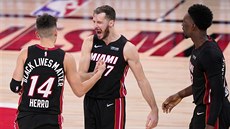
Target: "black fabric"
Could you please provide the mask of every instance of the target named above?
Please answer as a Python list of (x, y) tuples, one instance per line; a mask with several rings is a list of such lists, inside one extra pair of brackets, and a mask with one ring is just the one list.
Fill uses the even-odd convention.
[(58, 116), (59, 115), (55, 115), (39, 114), (33, 114), (35, 115), (31, 115), (18, 119), (17, 121), (19, 129), (60, 129), (61, 127), (61, 125), (59, 125)]
[[(209, 106), (205, 105), (199, 105), (195, 107), (191, 121), (189, 127), (189, 129), (204, 129), (206, 124), (207, 124), (206, 118), (208, 114), (207, 113), (207, 107)], [(220, 114), (218, 117), (218, 119), (215, 123), (215, 127), (216, 126), (218, 127), (215, 129), (229, 129), (230, 125), (230, 104), (228, 99), (226, 97), (223, 101), (223, 105), (221, 109)], [(210, 116), (210, 113), (209, 114)]]
[(19, 93), (20, 89), (21, 91), (22, 86), (21, 85), (21, 81), (16, 81), (16, 80), (12, 78), (11, 82), (10, 83), (10, 87), (11, 91), (15, 93)]
[(190, 69), (192, 84), (192, 90), (193, 94), (194, 102), (197, 105), (209, 105), (210, 107), (208, 114), (207, 123), (210, 125), (214, 126), (216, 122), (220, 116), (223, 105), (223, 101), (225, 100), (228, 95), (227, 83), (225, 77), (225, 73), (226, 69), (225, 60), (223, 54), (218, 45), (215, 41), (209, 40), (203, 44), (203, 45), (198, 48), (194, 49), (191, 55), (190, 64)]
[(123, 97), (126, 95), (125, 83), (124, 82), (126, 74), (128, 70), (128, 64), (125, 60), (124, 58), (123, 51), (124, 47), (127, 42), (127, 39), (123, 36), (121, 34), (120, 38), (115, 41), (108, 44), (107, 44), (102, 40), (98, 39), (96, 35), (94, 37), (93, 44), (91, 52), (90, 65), (88, 71), (88, 72), (92, 72), (94, 70), (96, 63), (99, 59), (102, 59), (106, 64), (106, 69), (100, 80), (87, 92), (86, 96), (88, 96), (101, 99), (113, 99)]
[[(126, 103), (125, 102), (125, 98), (111, 99), (97, 99), (89, 97), (86, 96), (84, 99), (84, 113), (85, 129), (117, 129), (117, 128), (121, 129), (125, 129), (125, 125), (126, 117), (125, 107)], [(119, 117), (116, 115), (120, 115), (123, 116), (118, 119), (120, 120), (117, 120), (115, 119)], [(119, 99), (121, 100), (119, 104), (115, 102)], [(121, 110), (123, 110), (122, 114), (118, 112)], [(123, 127), (118, 127), (118, 125), (122, 126)]]

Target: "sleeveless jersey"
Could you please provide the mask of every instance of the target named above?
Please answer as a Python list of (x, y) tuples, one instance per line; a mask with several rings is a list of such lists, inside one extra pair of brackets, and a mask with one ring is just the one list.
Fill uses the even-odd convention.
[(106, 62), (106, 69), (101, 78), (94, 86), (86, 95), (87, 96), (95, 98), (104, 99), (112, 99), (116, 98), (123, 97), (126, 95), (126, 90), (124, 82), (128, 69), (128, 63), (124, 60), (123, 50), (127, 40), (124, 36), (120, 35), (122, 36), (117, 40), (106, 45), (103, 40), (99, 40), (96, 35), (94, 35), (93, 44), (91, 52), (90, 65), (88, 71), (89, 72), (95, 71), (94, 70), (97, 61), (101, 59)]
[(19, 106), (18, 108), (19, 112), (19, 116), (23, 117), (24, 115), (40, 113), (49, 114), (60, 114), (62, 111), (62, 98), (64, 86), (64, 82), (65, 76), (63, 64), (65, 52), (58, 48), (53, 48), (46, 50), (42, 47), (38, 45), (33, 45), (28, 48), (28, 56), (26, 60), (24, 65), (23, 86), (24, 90), (19, 101)]

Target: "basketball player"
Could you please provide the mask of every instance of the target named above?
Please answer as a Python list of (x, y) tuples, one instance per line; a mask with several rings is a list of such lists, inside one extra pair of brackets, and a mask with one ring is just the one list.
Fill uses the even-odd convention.
[(97, 61), (100, 59), (106, 62), (106, 69), (102, 77), (89, 92), (85, 95), (84, 102), (85, 129), (125, 129), (126, 113), (125, 109), (126, 105), (125, 97), (126, 95), (126, 90), (124, 82), (129, 67), (130, 67), (134, 75), (141, 90), (143, 96), (149, 105), (151, 110), (147, 118), (146, 127), (148, 129), (152, 128), (157, 126), (158, 120), (158, 108), (149, 82), (145, 76), (142, 66), (140, 62), (138, 53), (134, 45), (130, 42), (122, 35), (118, 33), (115, 29), (115, 19), (116, 15), (115, 11), (112, 7), (107, 5), (103, 5), (95, 9), (93, 15), (93, 19), (94, 27), (96, 34), (90, 36), (84, 40), (83, 45), (81, 51), (81, 58), (79, 64), (79, 70), (82, 74), (82, 79), (90, 77), (93, 71)]
[(227, 83), (225, 79), (225, 70), (226, 72), (225, 64), (225, 60), (221, 50), (218, 46), (218, 44), (207, 35), (207, 29), (211, 26), (213, 17), (211, 10), (207, 7), (203, 5), (199, 4), (194, 4), (189, 8), (187, 13), (184, 17), (182, 27), (186, 39), (190, 37), (193, 42), (195, 47), (191, 54), (190, 63), (190, 69), (192, 85), (167, 98), (162, 104), (162, 108), (164, 112), (169, 113), (183, 98), (188, 96), (193, 95), (194, 102), (196, 106), (194, 110), (189, 129), (229, 129), (230, 121), (230, 104), (228, 98), (229, 93), (227, 87)]
[[(37, 18), (36, 23), (36, 33), (40, 40), (40, 44), (30, 46), (26, 49), (22, 50), (18, 57), (16, 66), (10, 86), (11, 90), (16, 93), (21, 92), (19, 102), (17, 118), (15, 128), (24, 129), (61, 129), (62, 123), (62, 101), (65, 77), (66, 77), (75, 95), (80, 97), (86, 93), (100, 78), (105, 69), (105, 65), (103, 61), (99, 61), (94, 72), (94, 75), (88, 80), (82, 83), (81, 82), (80, 77), (76, 69), (76, 65), (75, 60), (73, 56), (54, 46), (57, 38), (57, 24), (56, 26), (57, 19), (51, 15), (45, 14)], [(21, 81), (23, 82), (21, 87)]]

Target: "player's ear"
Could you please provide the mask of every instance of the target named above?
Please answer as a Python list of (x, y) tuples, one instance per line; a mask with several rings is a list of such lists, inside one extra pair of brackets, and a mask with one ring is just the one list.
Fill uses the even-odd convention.
[(55, 29), (54, 34), (55, 38), (57, 35), (57, 29)]
[(197, 29), (197, 27), (193, 22), (192, 28), (193, 30)]
[(40, 37), (38, 31), (35, 31), (35, 34), (38, 39), (40, 39)]
[(115, 21), (114, 20), (110, 20), (109, 23), (110, 28), (111, 27), (114, 26)]
[(53, 34), (56, 38), (57, 36), (57, 29), (54, 29), (53, 32)]

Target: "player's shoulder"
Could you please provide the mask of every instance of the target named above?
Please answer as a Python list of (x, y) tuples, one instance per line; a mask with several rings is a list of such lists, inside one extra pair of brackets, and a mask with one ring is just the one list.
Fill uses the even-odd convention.
[(24, 48), (23, 48), (20, 50), (19, 57), (21, 57), (25, 59), (27, 57), (28, 51), (28, 47)]
[(123, 51), (125, 60), (132, 59), (138, 59), (139, 57), (138, 58), (138, 53), (137, 49), (135, 45), (129, 41), (126, 42), (126, 43)]
[(126, 50), (131, 50), (129, 49), (133, 50), (132, 49), (136, 50), (136, 46), (132, 43), (133, 42), (127, 41), (124, 48)]
[(220, 52), (220, 49), (217, 43), (212, 41), (208, 42), (206, 42), (203, 47), (203, 50), (202, 51), (206, 53), (213, 53)]
[(65, 54), (64, 61), (64, 68), (66, 73), (68, 69), (71, 68), (71, 69), (76, 66), (76, 62), (74, 56), (70, 53), (66, 52)]
[(74, 56), (70, 53), (66, 52), (65, 55), (64, 60), (68, 62), (69, 61), (74, 60)]
[(22, 48), (20, 52), (20, 53), (24, 53), (28, 52), (28, 47), (24, 48)]
[(83, 42), (81, 51), (82, 53), (86, 51), (90, 51), (92, 47), (93, 43), (94, 35), (89, 35), (91, 36), (86, 37)]
[(89, 36), (84, 39), (84, 43), (92, 43), (93, 41), (94, 35), (91, 35)]
[(211, 60), (219, 58), (221, 59), (223, 55), (221, 50), (217, 44), (216, 42), (206, 42), (200, 52), (200, 56), (201, 60), (204, 60), (211, 59)]
[(20, 60), (24, 62), (26, 61), (28, 54), (28, 48), (22, 48), (19, 53), (17, 59), (18, 60)]

